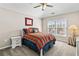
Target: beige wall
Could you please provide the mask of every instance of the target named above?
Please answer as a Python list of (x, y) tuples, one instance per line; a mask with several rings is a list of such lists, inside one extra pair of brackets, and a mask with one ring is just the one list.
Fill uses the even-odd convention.
[(41, 30), (41, 20), (35, 17), (27, 15), (22, 14), (8, 10), (1, 8), (0, 9), (0, 48), (7, 46), (11, 45), (10, 44), (10, 37), (13, 36), (21, 35), (21, 30), (26, 27), (28, 26), (25, 26), (25, 17), (32, 17), (33, 19), (33, 27), (35, 27), (39, 28), (40, 32)]
[[(44, 22), (42, 22), (43, 24), (42, 23), (43, 27), (42, 28), (43, 32), (47, 32), (48, 31), (47, 28), (47, 24), (48, 20), (49, 20), (53, 19), (51, 20), (56, 19), (66, 19), (68, 22), (68, 27), (71, 25), (77, 25), (79, 28), (79, 12), (75, 12), (73, 13), (65, 14), (56, 16), (44, 18), (42, 21)], [(58, 39), (65, 41), (68, 41), (66, 40), (67, 38), (60, 37), (56, 37), (58, 41)], [(67, 28), (67, 30), (68, 30), (68, 29)]]

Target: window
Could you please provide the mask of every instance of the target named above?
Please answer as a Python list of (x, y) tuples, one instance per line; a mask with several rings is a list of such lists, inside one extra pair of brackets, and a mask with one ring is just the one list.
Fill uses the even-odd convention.
[(59, 20), (49, 20), (48, 23), (48, 32), (54, 35), (61, 36), (66, 36), (67, 34), (67, 20), (63, 19), (64, 20), (61, 19), (57, 19)]

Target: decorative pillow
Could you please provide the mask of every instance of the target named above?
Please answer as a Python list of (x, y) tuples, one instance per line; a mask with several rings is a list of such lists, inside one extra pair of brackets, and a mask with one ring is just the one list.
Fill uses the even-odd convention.
[(33, 33), (33, 29), (32, 28), (28, 28), (28, 32), (31, 33)]

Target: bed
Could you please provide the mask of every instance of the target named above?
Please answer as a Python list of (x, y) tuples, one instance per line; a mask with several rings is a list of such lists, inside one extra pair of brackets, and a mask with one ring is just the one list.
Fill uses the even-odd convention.
[(44, 55), (50, 48), (52, 48), (55, 43), (56, 40), (54, 35), (47, 33), (45, 33), (39, 32), (38, 28), (24, 28), (23, 31), (24, 33), (22, 39), (22, 44), (30, 48), (36, 52), (40, 55)]

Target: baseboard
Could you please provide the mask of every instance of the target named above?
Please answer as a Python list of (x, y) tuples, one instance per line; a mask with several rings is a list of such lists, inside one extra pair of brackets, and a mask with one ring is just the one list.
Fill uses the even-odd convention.
[(11, 45), (8, 46), (2, 47), (1, 46), (0, 50), (11, 47)]

